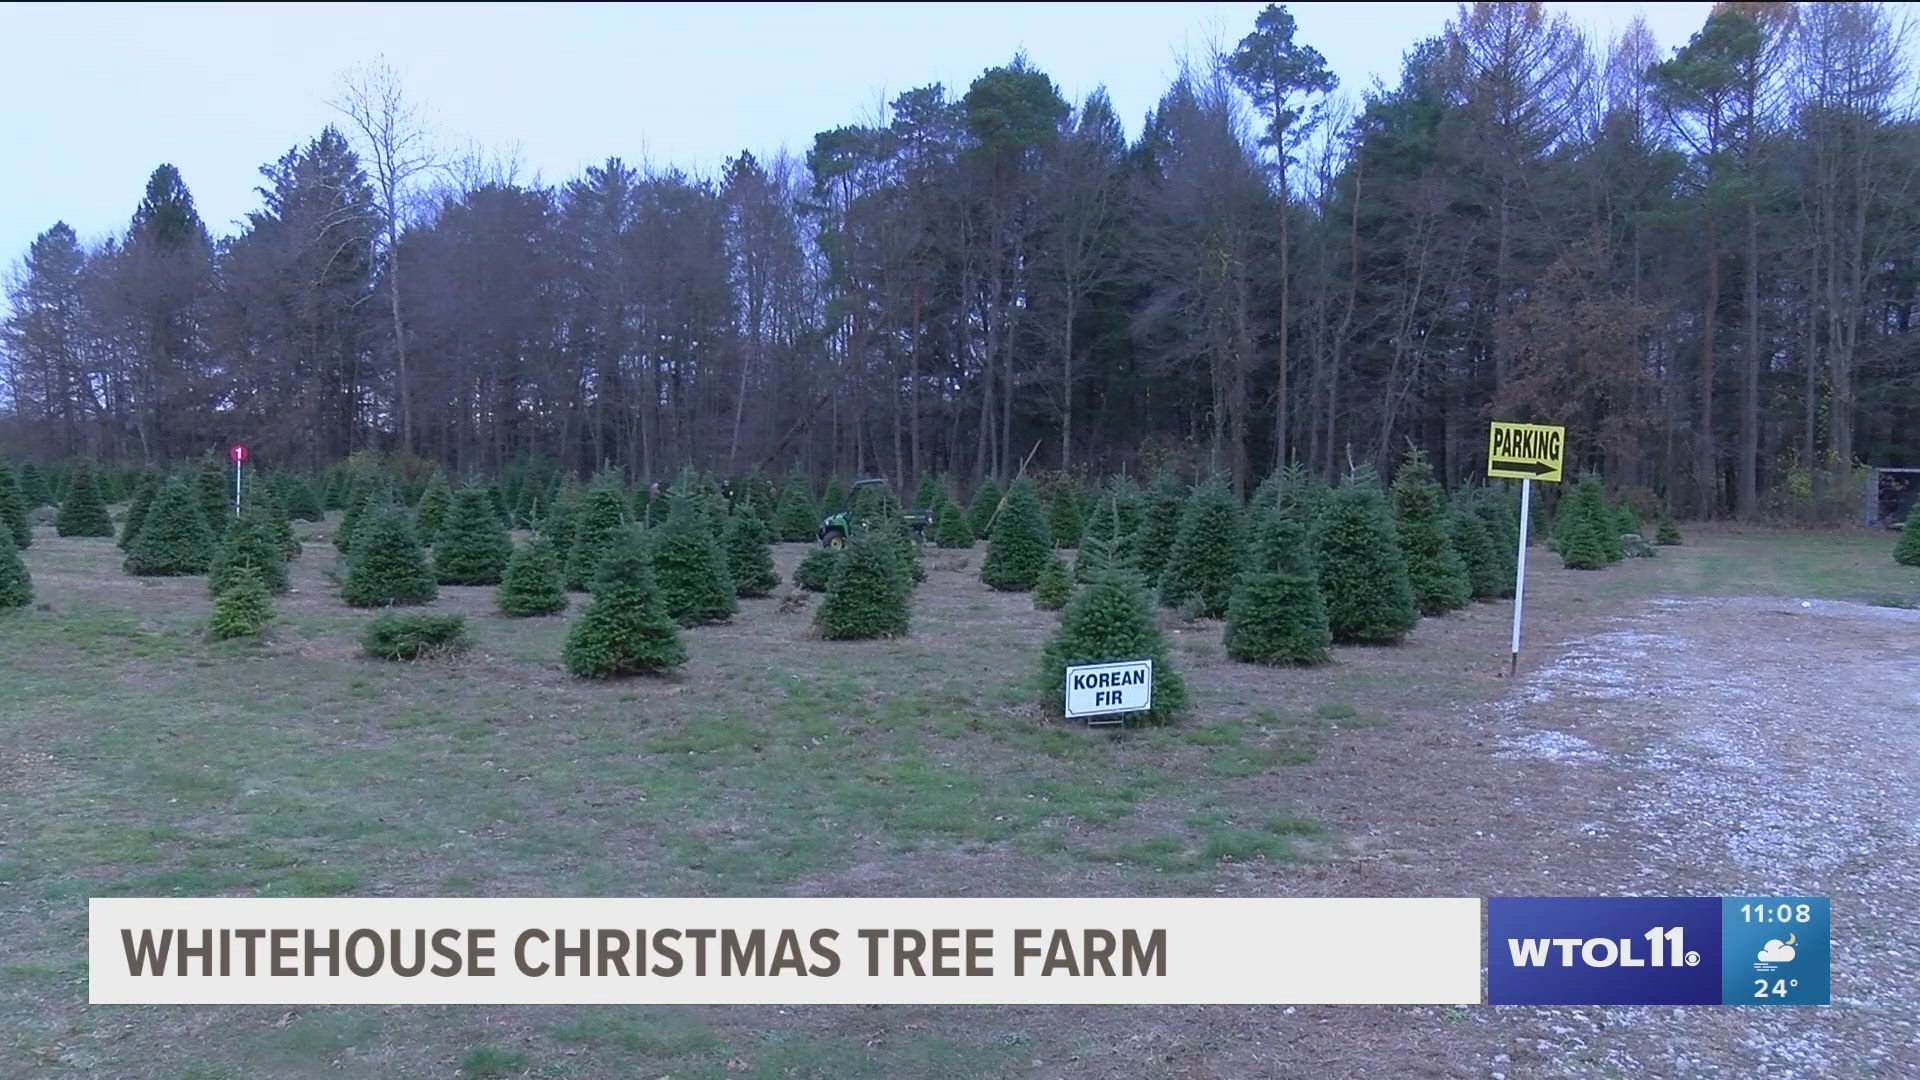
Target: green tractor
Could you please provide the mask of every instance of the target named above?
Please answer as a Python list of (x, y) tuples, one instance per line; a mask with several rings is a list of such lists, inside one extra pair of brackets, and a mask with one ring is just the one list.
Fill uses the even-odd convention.
[[(837, 550), (845, 547), (849, 539), (858, 531), (869, 527), (871, 523), (856, 520), (854, 512), (858, 494), (863, 488), (874, 486), (886, 487), (888, 481), (884, 478), (869, 478), (856, 481), (847, 491), (843, 507), (829, 514), (822, 522), (818, 530), (818, 538), (822, 547)], [(911, 508), (900, 511), (917, 543), (923, 541), (926, 530), (931, 527), (933, 519), (931, 510), (924, 508)]]

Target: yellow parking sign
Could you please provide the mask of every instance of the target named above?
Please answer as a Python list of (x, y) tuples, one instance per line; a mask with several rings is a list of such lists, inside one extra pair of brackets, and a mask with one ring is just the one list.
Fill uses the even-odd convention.
[(1488, 477), (1561, 482), (1565, 442), (1564, 427), (1502, 422), (1493, 422), (1490, 431)]

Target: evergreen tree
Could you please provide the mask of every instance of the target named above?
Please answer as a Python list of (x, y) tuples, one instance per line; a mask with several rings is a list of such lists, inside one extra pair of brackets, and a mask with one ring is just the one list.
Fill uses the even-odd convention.
[(381, 507), (385, 495), (371, 481), (355, 477), (345, 497), (345, 511), (333, 538), (336, 549), (346, 555), (350, 555), (354, 538), (370, 511)]
[(1613, 510), (1615, 533), (1622, 535), (1642, 535), (1641, 531), (1642, 527), (1637, 514), (1630, 502), (1623, 497)]
[(1618, 512), (1607, 499), (1604, 486), (1595, 475), (1590, 513), (1594, 515), (1594, 523), (1605, 553), (1606, 563), (1622, 561), (1624, 554), (1618, 527)]
[(780, 579), (775, 569), (767, 537), (767, 523), (751, 506), (747, 506), (730, 516), (726, 540), (728, 569), (738, 597), (765, 597), (778, 587)]
[[(208, 635), (217, 640), (260, 636), (273, 616), (268, 587), (257, 570), (251, 566), (235, 566), (228, 569), (214, 595)], [(246, 530), (245, 515), (228, 530), (229, 535)]]
[(1456, 504), (1450, 514), (1451, 539), (1467, 570), (1472, 597), (1476, 599), (1493, 599), (1501, 596), (1506, 573), (1503, 569), (1504, 561), (1497, 552), (1484, 520), (1468, 506)]
[(572, 550), (574, 536), (585, 495), (576, 478), (569, 472), (559, 486), (541, 524), (541, 533), (549, 542), (565, 573)]
[(729, 621), (737, 609), (735, 589), (729, 574), (722, 545), (709, 529), (707, 516), (694, 499), (675, 493), (669, 517), (651, 536), (654, 578), (663, 610), (683, 627)]
[(810, 542), (816, 538), (821, 515), (814, 503), (809, 482), (803, 475), (796, 472), (788, 476), (779, 493), (774, 518), (774, 528), (777, 538), (784, 542)]
[(606, 678), (637, 674), (664, 674), (683, 664), (688, 657), (678, 629), (656, 590), (651, 559), (631, 531), (604, 558), (594, 581), (593, 600), (569, 630), (563, 652), (564, 665), (575, 677)]
[(34, 593), (30, 575), (9, 531), (0, 528), (0, 611), (27, 606), (32, 602)]
[(427, 603), (438, 596), (437, 584), (407, 514), (397, 509), (385, 508), (373, 512), (368, 522), (355, 539), (342, 595), (346, 603), (356, 608)]
[(325, 517), (322, 501), (311, 480), (305, 476), (288, 476), (285, 486), (283, 503), (290, 518), (310, 522), (323, 522)]
[(989, 537), (989, 527), (1000, 506), (1002, 493), (993, 477), (986, 477), (978, 486), (968, 512), (969, 519), (976, 539), (985, 539)]
[(794, 584), (809, 592), (825, 592), (838, 563), (839, 553), (830, 549), (816, 548), (803, 558), (796, 568), (793, 576)]
[(1051, 507), (1050, 528), (1054, 545), (1059, 548), (1071, 549), (1079, 547), (1084, 527), (1084, 509), (1075, 487), (1069, 482), (1063, 482), (1056, 490)]
[(1061, 613), (1059, 626), (1044, 648), (1038, 686), (1041, 705), (1055, 716), (1062, 714), (1065, 672), (1069, 666), (1139, 659), (1153, 659), (1152, 709), (1144, 719), (1161, 722), (1186, 706), (1185, 684), (1171, 664), (1162, 634), (1154, 618), (1144, 583), (1134, 574), (1118, 572), (1106, 574), (1077, 591)]
[(1436, 615), (1467, 606), (1473, 593), (1466, 564), (1452, 545), (1447, 499), (1422, 451), (1410, 449), (1392, 487), (1398, 532), (1417, 606), (1422, 615)]
[(20, 491), (24, 505), (29, 512), (42, 506), (51, 504), (52, 500), (49, 488), (42, 472), (34, 462), (26, 461), (21, 464), (18, 473), (18, 479)]
[(1133, 532), (1130, 559), (1145, 581), (1151, 585), (1158, 582), (1178, 536), (1187, 501), (1187, 491), (1171, 476), (1162, 475), (1155, 483), (1145, 502), (1140, 526)]
[(1319, 585), (1317, 561), (1308, 544), (1308, 531), (1293, 513), (1281, 510), (1277, 507), (1261, 515), (1261, 525), (1252, 545), (1255, 552), (1251, 569), (1237, 578), (1223, 632), (1223, 643), (1229, 655), (1238, 660), (1267, 664), (1313, 664), (1327, 659), (1331, 636), (1323, 593)]
[(503, 613), (512, 616), (539, 616), (559, 612), (567, 606), (568, 600), (557, 560), (554, 556), (551, 544), (543, 540), (536, 539), (515, 550), (496, 594), (496, 604)]
[[(156, 474), (147, 476), (138, 486), (125, 517), (117, 544), (123, 551), (130, 548), (143, 523), (160, 486), (161, 478)], [(5, 492), (0, 489), (0, 510), (4, 510)], [(4, 488), (4, 481), (0, 479), (0, 488)]]
[(1040, 516), (1040, 506), (1031, 479), (1021, 478), (1013, 483), (993, 524), (981, 570), (982, 581), (995, 590), (1024, 592), (1031, 590), (1037, 582), (1050, 547)]
[(1401, 641), (1419, 617), (1403, 551), (1385, 497), (1371, 481), (1351, 480), (1334, 493), (1317, 535), (1318, 563), (1330, 630), (1334, 642), (1391, 644)]
[(216, 541), (221, 537), (233, 512), (231, 479), (226, 465), (212, 457), (203, 457), (199, 462), (194, 477), (195, 492), (210, 532)]
[(1119, 560), (1126, 553), (1130, 538), (1139, 531), (1146, 516), (1147, 500), (1146, 494), (1132, 478), (1123, 476), (1112, 479), (1107, 487), (1112, 495), (1118, 521), (1113, 537), (1115, 559)]
[(216, 598), (241, 571), (251, 572), (261, 587), (274, 594), (287, 592), (288, 580), (282, 545), (270, 510), (261, 503), (257, 502), (248, 506), (217, 542), (217, 551), (209, 572), (208, 593)]
[[(819, 516), (823, 518), (839, 512), (846, 508), (847, 488), (843, 480), (837, 477), (832, 477), (828, 481), (819, 503)], [(817, 519), (813, 524), (817, 527), (819, 523)]]
[[(499, 484), (487, 484), (481, 488), (496, 519), (503, 530), (511, 530), (513, 523), (512, 513)], [(616, 491), (618, 488), (618, 478), (616, 477)]]
[(929, 472), (921, 475), (918, 480), (911, 505), (915, 508), (933, 511), (940, 505), (942, 487), (933, 473)]
[(1175, 608), (1191, 605), (1200, 617), (1217, 618), (1225, 615), (1230, 601), (1235, 575), (1239, 572), (1242, 544), (1238, 511), (1225, 484), (1214, 480), (1196, 487), (1183, 512), (1179, 529), (1160, 578), (1160, 603)]
[(5, 462), (0, 462), (0, 530), (8, 533), (14, 546), (19, 549), (30, 547), (32, 540), (31, 521), (25, 499), (20, 490), (15, 472)]
[(325, 476), (320, 494), (324, 510), (346, 509), (349, 504), (348, 478), (344, 470), (336, 468), (328, 471)]
[(1669, 509), (1663, 507), (1657, 528), (1656, 543), (1663, 546), (1679, 546), (1682, 542), (1682, 537)]
[[(717, 480), (710, 475), (687, 470), (675, 487), (683, 492), (689, 490), (693, 491), (693, 502), (705, 518), (707, 532), (718, 541), (725, 536), (726, 522), (730, 508)], [(688, 477), (693, 477), (692, 488), (687, 487)]]
[(1073, 580), (1065, 563), (1058, 554), (1050, 553), (1043, 566), (1033, 591), (1034, 606), (1040, 610), (1060, 610), (1071, 598), (1073, 591)]
[(943, 494), (941, 502), (936, 512), (934, 528), (934, 540), (937, 546), (943, 549), (970, 549), (975, 543), (975, 532), (967, 513), (952, 499)]
[[(1604, 498), (1597, 475), (1587, 474), (1578, 481), (1560, 507), (1556, 531), (1556, 548), (1566, 568), (1593, 570), (1601, 569), (1613, 561), (1607, 539), (1613, 532), (1614, 522), (1604, 503)], [(1615, 535), (1613, 545), (1619, 544)]]
[(66, 496), (61, 505), (55, 521), (56, 533), (62, 537), (113, 537), (112, 524), (93, 478), (89, 464), (83, 459), (74, 464), (70, 473)]
[(1897, 564), (1905, 566), (1920, 566), (1920, 504), (1908, 511), (1895, 547), (1894, 558)]
[(437, 543), (442, 527), (446, 523), (453, 500), (453, 494), (448, 481), (443, 473), (436, 471), (429, 480), (415, 507), (415, 526), (417, 534), (423, 544), (432, 545)]
[(302, 544), (285, 509), (283, 497), (278, 489), (266, 487), (260, 493), (253, 504), (261, 508), (268, 518), (283, 558), (288, 561), (298, 558), (302, 552)]
[[(439, 585), (498, 585), (514, 552), (508, 531), (499, 519), (485, 490), (474, 486), (466, 486), (454, 497), (450, 507), (444, 511), (432, 559)], [(423, 495), (422, 506), (426, 505), (427, 497)]]
[(207, 573), (214, 555), (214, 540), (196, 499), (179, 480), (170, 478), (163, 482), (153, 498), (140, 529), (128, 550), (125, 567), (128, 573), (138, 576), (174, 576)]
[(1519, 544), (1518, 502), (1510, 493), (1481, 488), (1471, 503), (1471, 508), (1485, 525), (1493, 548), (1499, 573), (1497, 598), (1511, 598), (1515, 593), (1516, 566)]
[(863, 640), (904, 636), (909, 632), (911, 587), (907, 573), (890, 538), (877, 529), (856, 535), (837, 561), (814, 622), (822, 637), (832, 640)]

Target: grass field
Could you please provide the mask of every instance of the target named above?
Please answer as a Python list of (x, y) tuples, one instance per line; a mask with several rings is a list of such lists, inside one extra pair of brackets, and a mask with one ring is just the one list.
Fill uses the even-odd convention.
[[(1194, 705), (1175, 725), (1114, 734), (1043, 720), (1033, 684), (1037, 652), (1055, 619), (977, 582), (979, 553), (929, 552), (911, 638), (889, 643), (825, 643), (810, 636), (811, 608), (783, 614), (777, 600), (745, 601), (734, 624), (687, 632), (691, 662), (679, 678), (594, 684), (569, 679), (556, 663), (569, 614), (525, 621), (496, 615), (490, 588), (445, 588), (434, 609), (467, 613), (478, 647), (461, 661), (390, 665), (360, 658), (355, 639), (369, 614), (344, 607), (331, 586), (332, 544), (310, 539), (267, 643), (207, 643), (204, 579), (129, 579), (110, 540), (61, 540), (42, 528), (26, 555), (39, 602), (0, 619), (0, 1028), (0, 1076), (790, 1076), (1175, 1075), (1157, 1047), (1132, 1058), (1127, 1011), (865, 1009), (353, 1008), (93, 1008), (85, 1005), (85, 899), (95, 896), (886, 895), (1275, 895), (1342, 891), (1350, 863), (1381, 857), (1364, 842), (1367, 816), (1390, 816), (1393, 779), (1375, 779), (1364, 807), (1340, 794), (1385, 756), (1503, 691), (1508, 604), (1424, 622), (1404, 647), (1343, 650), (1324, 668), (1274, 671), (1226, 661), (1216, 623), (1165, 623)], [(1530, 568), (1529, 663), (1593, 611), (1659, 595), (1784, 595), (1920, 606), (1920, 572), (1892, 563), (1893, 534), (1702, 530), (1660, 557), (1582, 575), (1536, 548)], [(805, 554), (797, 544), (776, 550), (783, 575)], [(1418, 871), (1423, 852), (1394, 855)]]

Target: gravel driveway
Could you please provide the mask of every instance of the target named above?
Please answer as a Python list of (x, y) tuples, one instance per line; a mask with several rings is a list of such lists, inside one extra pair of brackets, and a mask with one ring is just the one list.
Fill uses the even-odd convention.
[(1560, 890), (1572, 895), (1826, 895), (1833, 903), (1833, 1007), (1500, 1009), (1485, 1021), (1503, 1048), (1489, 1055), (1490, 1076), (1920, 1076), (1920, 1001), (1913, 970), (1920, 962), (1920, 786), (1920, 612), (1827, 601), (1763, 600), (1656, 600), (1563, 648), (1556, 660), (1525, 675), (1485, 720), (1498, 757), (1529, 778), (1513, 798), (1519, 848), (1559, 846)]

